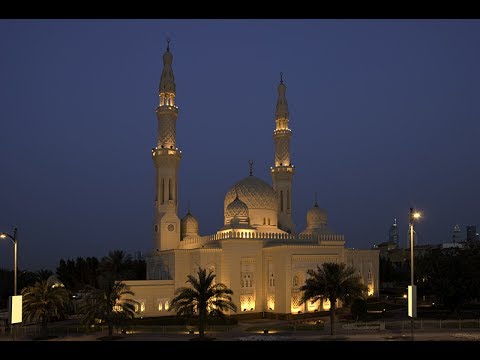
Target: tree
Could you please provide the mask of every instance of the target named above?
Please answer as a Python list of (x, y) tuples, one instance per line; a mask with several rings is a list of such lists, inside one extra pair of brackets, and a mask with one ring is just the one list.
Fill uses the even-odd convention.
[(132, 276), (132, 261), (131, 256), (122, 250), (109, 251), (108, 256), (103, 257), (100, 263), (99, 271), (104, 274), (109, 273), (115, 280), (128, 279)]
[(22, 290), (23, 300), (23, 310), (25, 319), (35, 321), (40, 320), (41, 324), (41, 332), (42, 336), (46, 336), (48, 322), (54, 319), (63, 317), (65, 311), (70, 300), (69, 292), (64, 287), (53, 284), (44, 279), (36, 282), (34, 285), (26, 287)]
[(108, 336), (112, 337), (114, 327), (124, 326), (135, 317), (135, 306), (139, 306), (138, 302), (126, 296), (134, 294), (125, 283), (113, 280), (111, 277), (100, 279), (101, 289), (93, 289), (87, 294), (83, 300), (80, 311), (83, 315), (83, 323), (87, 325), (91, 325), (97, 322), (106, 323), (108, 327)]
[(97, 276), (99, 265), (99, 260), (95, 257), (89, 257), (85, 258), (81, 257), (77, 257), (75, 261), (70, 259), (66, 261), (61, 259), (56, 269), (56, 273), (64, 285), (69, 289), (73, 291), (81, 290), (87, 287), (98, 287)]
[(352, 317), (357, 321), (365, 317), (368, 311), (368, 307), (367, 303), (364, 299), (360, 298), (356, 298), (358, 299), (353, 300), (350, 309)]
[(190, 283), (190, 287), (184, 287), (178, 288), (175, 292), (175, 296), (172, 300), (170, 310), (175, 310), (179, 316), (193, 316), (198, 312), (199, 335), (202, 339), (205, 334), (205, 329), (208, 316), (215, 317), (225, 318), (224, 311), (228, 310), (237, 311), (237, 307), (232, 301), (232, 297), (233, 291), (227, 287), (222, 283), (215, 283), (214, 280), (216, 276), (211, 270), (207, 275), (206, 269), (198, 267), (197, 277), (188, 274), (186, 283)]
[(328, 299), (330, 302), (330, 315), (331, 335), (334, 335), (334, 324), (337, 299), (348, 303), (359, 297), (363, 297), (365, 292), (367, 291), (367, 287), (361, 282), (361, 277), (358, 275), (353, 267), (348, 267), (342, 263), (324, 263), (321, 267), (317, 265), (317, 271), (310, 269), (306, 272), (310, 276), (300, 288), (301, 291), (304, 291), (300, 303), (304, 303), (310, 300), (313, 302), (323, 299)]
[(37, 276), (39, 280), (46, 280), (51, 276), (54, 274), (50, 269), (41, 269), (36, 272), (36, 276)]
[(479, 275), (478, 264), (480, 260), (479, 252), (473, 247), (460, 248), (432, 249), (419, 258), (416, 268), (416, 274), (419, 292), (424, 295), (433, 295), (437, 303), (445, 306), (452, 312), (458, 313), (465, 303), (478, 298), (479, 290)]

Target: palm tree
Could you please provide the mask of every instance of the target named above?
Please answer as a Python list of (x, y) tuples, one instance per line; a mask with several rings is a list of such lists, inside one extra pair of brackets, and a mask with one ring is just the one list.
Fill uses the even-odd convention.
[(100, 263), (99, 271), (104, 274), (110, 274), (116, 280), (125, 279), (129, 277), (131, 270), (132, 259), (130, 255), (126, 253), (122, 250), (109, 251), (108, 256), (103, 257)]
[(22, 290), (23, 300), (23, 310), (26, 320), (30, 320), (34, 321), (39, 320), (41, 321), (41, 336), (47, 336), (47, 325), (49, 321), (55, 318), (59, 318), (63, 316), (70, 300), (69, 293), (64, 287), (53, 284), (45, 279), (38, 281), (33, 286), (26, 287)]
[(185, 315), (192, 316), (198, 312), (199, 330), (199, 335), (202, 339), (205, 334), (205, 329), (208, 316), (225, 318), (224, 311), (228, 310), (237, 311), (237, 307), (232, 301), (232, 297), (233, 291), (227, 287), (222, 283), (214, 283), (216, 275), (211, 271), (207, 274), (205, 269), (199, 267), (196, 277), (188, 274), (186, 283), (190, 283), (191, 287), (184, 287), (178, 288), (175, 292), (175, 296), (172, 300), (170, 310), (174, 309), (179, 316)]
[(54, 275), (53, 271), (52, 271), (48, 269), (41, 269), (37, 271), (36, 274), (40, 280), (47, 280), (50, 276)]
[(306, 272), (310, 276), (300, 288), (301, 291), (304, 291), (300, 303), (310, 301), (314, 302), (325, 298), (329, 300), (330, 304), (330, 315), (331, 335), (334, 335), (334, 325), (336, 305), (336, 301), (339, 300), (346, 302), (352, 301), (357, 298), (362, 297), (368, 288), (362, 283), (361, 278), (356, 272), (353, 267), (348, 267), (343, 263), (324, 263), (321, 267), (317, 265), (317, 271), (310, 269)]
[(101, 284), (101, 289), (93, 289), (86, 295), (81, 306), (80, 311), (84, 315), (83, 319), (83, 323), (87, 325), (91, 325), (97, 322), (106, 323), (108, 327), (108, 336), (112, 338), (113, 332), (113, 328), (122, 326), (135, 317), (135, 308), (140, 304), (126, 295), (135, 295), (124, 282), (115, 281), (110, 277), (99, 281)]

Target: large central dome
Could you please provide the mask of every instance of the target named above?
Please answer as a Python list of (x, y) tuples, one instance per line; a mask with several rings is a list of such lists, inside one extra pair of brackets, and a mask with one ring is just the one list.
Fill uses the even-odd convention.
[(231, 187), (225, 196), (224, 205), (224, 210), (226, 210), (227, 206), (235, 199), (238, 193), (239, 199), (245, 203), (249, 210), (256, 209), (261, 209), (277, 211), (277, 198), (275, 190), (268, 184), (264, 181), (254, 176), (250, 175), (241, 180)]
[(226, 225), (230, 219), (227, 207), (236, 199), (237, 195), (239, 200), (245, 204), (248, 209), (248, 214), (250, 225), (257, 228), (260, 226), (277, 227), (277, 213), (278, 205), (276, 192), (268, 183), (252, 175), (251, 175), (241, 180), (231, 187), (226, 194), (224, 202), (224, 220)]

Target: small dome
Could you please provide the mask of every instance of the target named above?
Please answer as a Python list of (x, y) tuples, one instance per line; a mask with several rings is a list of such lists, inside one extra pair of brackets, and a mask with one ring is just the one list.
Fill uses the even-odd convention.
[(199, 227), (198, 222), (194, 216), (188, 210), (188, 212), (181, 220), (181, 238), (183, 238), (187, 236), (198, 236), (199, 232)]
[(315, 203), (314, 207), (308, 210), (307, 215), (307, 228), (319, 228), (326, 227), (327, 225), (327, 214), (326, 210), (319, 208), (317, 203)]
[(224, 216), (225, 218), (225, 225), (227, 225), (234, 221), (241, 223), (248, 223), (249, 214), (248, 207), (244, 202), (239, 199), (238, 194), (235, 198), (226, 208)]
[(58, 287), (64, 287), (64, 285), (58, 278), (56, 274), (52, 274), (54, 275), (49, 276), (47, 280), (47, 285), (53, 288)]

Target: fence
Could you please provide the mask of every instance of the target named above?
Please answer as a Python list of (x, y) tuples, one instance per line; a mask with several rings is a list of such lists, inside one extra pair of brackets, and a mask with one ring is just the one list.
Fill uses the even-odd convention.
[[(336, 324), (336, 329), (340, 331), (345, 331), (350, 332), (371, 330), (384, 331), (382, 330), (401, 331), (410, 331), (412, 323), (410, 319), (406, 320), (386, 320), (363, 322), (359, 321), (355, 322), (345, 322), (341, 321)], [(429, 319), (415, 319), (413, 322), (413, 326), (414, 330), (419, 330), (462, 329), (480, 329), (480, 318), (478, 319), (453, 319), (445, 320), (439, 319), (435, 320)]]
[[(73, 336), (81, 336), (91, 334), (97, 337), (107, 336), (108, 332), (108, 328), (105, 326), (97, 326), (88, 328), (81, 325), (73, 325), (59, 326), (54, 323), (50, 323), (47, 329), (47, 335), (50, 336), (66, 337)], [(126, 333), (150, 333), (163, 334), (186, 333), (184, 334), (198, 333), (198, 327), (190, 325), (131, 325), (126, 329)], [(17, 337), (35, 338), (41, 335), (41, 326), (37, 324), (32, 325), (22, 326), (16, 326), (15, 333)], [(224, 332), (232, 330), (236, 325), (209, 325), (205, 328), (207, 332)], [(11, 336), (11, 330), (6, 329), (2, 332), (0, 332), (0, 336)], [(122, 329), (114, 329), (114, 333), (120, 333)]]

